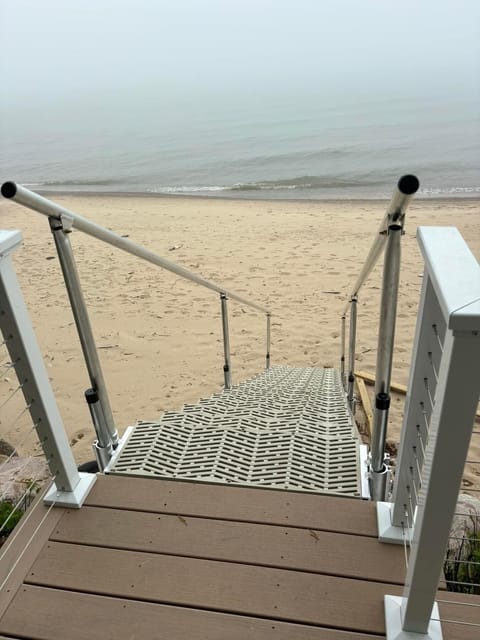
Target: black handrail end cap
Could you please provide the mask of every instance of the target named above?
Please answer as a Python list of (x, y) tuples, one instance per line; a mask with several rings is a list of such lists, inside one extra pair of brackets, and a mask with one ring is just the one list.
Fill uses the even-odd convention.
[(3, 183), (1, 187), (1, 194), (6, 198), (12, 198), (16, 195), (17, 191), (17, 187), (15, 183), (12, 181), (8, 181), (4, 183)]
[(411, 195), (415, 193), (418, 189), (420, 185), (419, 180), (416, 176), (411, 174), (408, 174), (401, 177), (398, 182), (398, 190), (405, 195)]

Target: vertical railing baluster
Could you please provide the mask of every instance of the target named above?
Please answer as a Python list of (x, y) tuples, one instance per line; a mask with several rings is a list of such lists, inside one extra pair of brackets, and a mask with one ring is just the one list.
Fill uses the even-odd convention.
[(220, 296), (221, 302), (222, 323), (224, 354), (224, 364), (223, 368), (224, 374), (224, 383), (226, 389), (231, 389), (231, 369), (230, 346), (229, 334), (227, 297), (223, 292)]
[[(72, 309), (86, 365), (92, 388), (97, 392), (100, 408), (97, 412), (97, 417), (100, 425), (93, 423), (96, 429), (100, 427), (94, 447), (99, 465), (103, 465), (104, 459), (111, 457), (112, 449), (118, 445), (118, 434), (115, 426), (102, 370), (95, 344), (94, 336), (91, 326), (71, 245), (68, 235), (68, 221), (63, 215), (60, 220), (52, 217), (49, 220), (57, 251), (68, 295)], [(109, 438), (108, 451), (99, 455), (97, 450), (103, 440), (106, 433)]]
[(389, 225), (385, 252), (380, 310), (380, 321), (377, 351), (375, 392), (375, 407), (371, 441), (371, 452), (370, 485), (371, 495), (374, 500), (384, 500), (387, 488), (388, 469), (385, 463), (385, 452), (390, 402), (390, 388), (395, 332), (401, 256), (401, 240), (403, 229), (401, 224), (395, 223)]
[(341, 358), (340, 362), (341, 378), (344, 389), (346, 389), (345, 368), (345, 349), (346, 327), (346, 314), (344, 313), (341, 318)]

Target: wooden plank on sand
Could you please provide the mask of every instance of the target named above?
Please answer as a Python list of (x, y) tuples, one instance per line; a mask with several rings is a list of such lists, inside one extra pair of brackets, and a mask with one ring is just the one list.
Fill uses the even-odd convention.
[(365, 383), (363, 379), (357, 376), (356, 380), (362, 404), (367, 420), (367, 431), (369, 438), (371, 437), (373, 422), (373, 414), (369, 396), (366, 387)]
[[(375, 384), (376, 379), (374, 375), (368, 372), (360, 371), (355, 371), (355, 375), (357, 378), (357, 384), (359, 381), (358, 379), (362, 379), (366, 382), (370, 384)], [(407, 386), (397, 383), (391, 382), (390, 386), (392, 390), (405, 395), (407, 392)], [(480, 410), (477, 409), (476, 414), (475, 413), (476, 418), (480, 418)]]
[[(355, 371), (355, 376), (362, 379), (366, 382), (370, 384), (375, 384), (376, 379), (374, 374), (368, 372), (360, 371)], [(397, 383), (391, 382), (390, 386), (392, 390), (406, 395), (407, 390), (407, 386)]]

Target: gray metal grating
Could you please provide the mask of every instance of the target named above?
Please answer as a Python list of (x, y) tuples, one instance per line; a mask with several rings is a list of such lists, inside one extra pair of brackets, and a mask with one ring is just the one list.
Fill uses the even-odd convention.
[(274, 367), (247, 381), (192, 405), (185, 405), (181, 412), (165, 412), (158, 422), (139, 422), (111, 469), (110, 474), (149, 475), (168, 478), (272, 487), (284, 489), (333, 493), (356, 496), (361, 494), (359, 451), (360, 440), (345, 399), (339, 372), (333, 369)]

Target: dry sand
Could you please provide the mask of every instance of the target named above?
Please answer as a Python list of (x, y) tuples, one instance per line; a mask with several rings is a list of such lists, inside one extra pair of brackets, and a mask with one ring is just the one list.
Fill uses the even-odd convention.
[[(327, 202), (253, 201), (189, 198), (85, 196), (55, 196), (57, 202), (225, 286), (272, 309), (272, 365), (339, 366), (340, 349), (340, 315), (385, 211), (384, 202)], [(218, 295), (75, 231), (72, 239), (116, 421), (120, 432), (139, 419), (155, 419), (163, 410), (173, 410), (219, 390), (223, 382), (220, 307)], [(14, 262), (77, 461), (92, 459), (90, 446), (94, 433), (82, 394), (89, 384), (47, 221), (43, 216), (4, 200), (0, 204), (0, 227), (22, 229), (25, 246), (16, 252)], [(457, 226), (476, 257), (480, 259), (480, 228), (479, 201), (472, 199), (445, 201), (415, 201), (408, 210), (404, 240), (393, 380), (406, 385), (423, 267), (414, 233), (419, 225)], [(265, 317), (245, 305), (229, 302), (233, 382), (239, 382), (257, 373), (265, 364)], [(378, 265), (361, 292), (359, 302), (357, 368), (374, 372), (378, 322), (381, 269)], [(14, 400), (2, 412), (2, 438), (19, 447), (21, 454), (35, 450), (35, 436), (24, 414), (12, 427)], [(404, 398), (395, 394), (390, 418), (389, 441), (398, 442)], [(0, 402), (17, 386), (11, 370), (0, 377)], [(480, 465), (469, 465), (464, 486), (480, 489)], [(480, 460), (480, 435), (472, 440), (470, 459)], [(360, 410), (356, 418), (363, 429), (364, 417)], [(0, 363), (6, 358), (3, 346)]]

